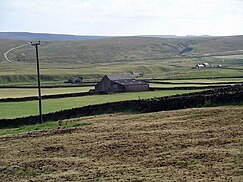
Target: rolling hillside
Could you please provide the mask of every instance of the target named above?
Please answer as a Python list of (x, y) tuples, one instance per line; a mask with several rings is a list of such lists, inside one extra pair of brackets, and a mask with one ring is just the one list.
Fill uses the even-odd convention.
[[(155, 38), (133, 37), (122, 37), (120, 38), (114, 38), (94, 40), (82, 41), (42, 41), (40, 48), (40, 54), (42, 62), (55, 63), (55, 62), (62, 63), (75, 63), (79, 62), (88, 63), (96, 63), (105, 62), (124, 61), (138, 60), (151, 59), (156, 59), (168, 57), (176, 56), (180, 55), (180, 52), (190, 45), (189, 41), (185, 41), (182, 43), (174, 40)], [(8, 57), (16, 62), (29, 62), (33, 61), (34, 52), (29, 45), (27, 45), (9, 53)], [(27, 43), (23, 41), (1, 41), (1, 44), (6, 45), (0, 50), (1, 54), (1, 62), (5, 61), (4, 60), (3, 53), (8, 50), (12, 48)]]
[[(243, 50), (243, 36), (233, 36), (231, 37), (205, 37), (176, 39), (176, 38), (171, 39), (147, 37), (122, 37), (76, 41), (42, 41), (40, 48), (40, 58), (43, 63), (98, 63), (128, 61), (155, 60), (159, 60), (165, 58), (169, 58), (191, 56), (201, 56), (214, 53), (219, 53), (223, 55), (225, 51), (233, 51), (238, 50), (235, 52), (227, 52), (224, 54), (241, 53), (239, 50)], [(5, 52), (15, 47), (26, 44), (27, 45), (11, 51), (6, 55), (14, 62), (23, 63), (34, 62), (34, 52), (32, 47), (28, 45), (26, 41), (14, 41), (0, 40), (0, 62), (6, 62), (4, 55)]]
[[(194, 37), (170, 38), (148, 37), (139, 36), (141, 37), (123, 37), (103, 38), (92, 40), (66, 41), (41, 41), (39, 48), (39, 55), (40, 59), (42, 80), (47, 82), (52, 81), (61, 83), (70, 78), (82, 77), (87, 81), (97, 81), (105, 74), (121, 72), (138, 73), (144, 76), (142, 78), (163, 78), (167, 79), (176, 78), (186, 78), (239, 77), (243, 76), (242, 60), (243, 54), (243, 36), (213, 37)], [(19, 40), (0, 40), (0, 84), (36, 82), (35, 55), (34, 47), (30, 46), (27, 41)], [(203, 62), (207, 62), (215, 67), (221, 63), (224, 69), (216, 69), (218, 68), (196, 70), (190, 69), (195, 65)], [(232, 55), (229, 57), (222, 57), (222, 56)]]

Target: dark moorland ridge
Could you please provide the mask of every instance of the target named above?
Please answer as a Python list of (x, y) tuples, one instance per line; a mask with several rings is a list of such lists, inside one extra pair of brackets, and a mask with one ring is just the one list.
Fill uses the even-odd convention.
[(47, 41), (54, 40), (58, 40), (65, 41), (70, 40), (68, 41), (77, 40), (89, 40), (102, 38), (106, 38), (106, 36), (80, 36), (76, 35), (60, 34), (39, 33), (22, 32), (0, 32), (0, 40), (28, 40), (26, 41), (33, 40)]
[[(56, 40), (65, 41), (70, 40), (68, 41), (77, 40), (90, 40), (102, 38), (109, 38), (112, 36), (108, 36), (84, 35), (78, 35), (60, 34), (41, 33), (22, 32), (0, 32), (0, 40), (42, 40), (40, 41)], [(202, 38), (211, 37), (208, 35), (197, 36), (189, 35), (185, 36), (167, 35), (142, 35), (139, 37), (145, 37), (164, 38)]]

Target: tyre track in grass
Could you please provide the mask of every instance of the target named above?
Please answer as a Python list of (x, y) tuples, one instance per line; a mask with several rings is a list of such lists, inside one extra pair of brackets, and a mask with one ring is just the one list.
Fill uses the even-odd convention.
[(7, 62), (11, 63), (15, 60), (10, 59), (12, 58), (8, 58), (8, 56), (7, 56), (9, 52), (13, 51), (14, 50), (25, 46), (29, 44), (24, 44), (19, 46), (18, 46), (10, 49), (4, 53), (4, 57), (7, 61)]

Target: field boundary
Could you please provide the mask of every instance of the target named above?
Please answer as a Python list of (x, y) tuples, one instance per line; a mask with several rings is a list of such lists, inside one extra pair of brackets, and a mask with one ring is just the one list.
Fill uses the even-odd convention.
[[(229, 86), (227, 87), (194, 93), (163, 97), (159, 98), (123, 101), (93, 105), (69, 109), (46, 114), (43, 115), (43, 121), (54, 121), (76, 117), (87, 116), (101, 114), (119, 112), (137, 112), (139, 113), (152, 112), (181, 109), (187, 108), (207, 106), (224, 104), (241, 103), (243, 102), (243, 86)], [(26, 117), (11, 119), (0, 119), (0, 128), (9, 127), (18, 127), (16, 126), (35, 124), (39, 122), (39, 116), (30, 116)]]
[[(40, 98), (45, 99), (53, 99), (60, 98), (75, 97), (79, 97), (91, 95), (94, 95), (94, 93), (88, 92), (77, 92), (79, 93), (74, 93), (58, 94), (48, 95), (44, 95)], [(12, 98), (4, 98), (0, 99), (0, 102), (18, 102), (29, 101), (38, 100), (38, 96), (31, 96), (29, 97)]]
[(200, 83), (184, 82), (175, 83), (173, 82), (165, 82), (153, 81), (149, 81), (149, 83), (160, 84), (166, 84), (181, 85), (186, 85), (184, 84), (189, 85), (222, 85), (237, 84), (243, 84), (243, 81), (241, 81), (235, 82), (237, 81), (231, 82), (210, 82)]
[[(45, 99), (54, 99), (61, 98), (76, 97), (80, 97), (92, 95), (101, 95), (108, 94), (110, 93), (106, 93), (88, 92), (78, 92), (76, 93), (56, 94), (48, 95), (43, 95), (42, 97), (43, 101)], [(162, 88), (158, 87), (152, 87), (148, 88), (151, 89), (148, 91), (165, 90), (195, 90), (208, 89), (212, 89), (226, 87), (224, 86), (193, 86), (189, 87), (166, 87)], [(9, 98), (2, 98), (1, 97), (0, 102), (20, 102), (29, 101), (38, 100), (38, 96), (31, 96), (29, 97)], [(121, 91), (120, 93), (122, 93)]]
[(153, 78), (149, 79), (145, 79), (148, 81), (153, 80), (163, 81), (170, 80), (168, 81), (175, 80), (191, 80), (206, 79), (211, 79), (209, 80), (220, 79), (235, 78), (243, 78), (243, 76), (227, 76), (229, 77), (223, 76), (216, 76), (212, 77), (201, 77), (185, 78), (163, 78), (165, 79), (161, 78), (159, 78), (151, 79)]
[[(81, 84), (65, 85), (44, 85), (40, 87), (42, 88), (65, 88), (80, 87), (86, 87), (93, 86), (98, 82), (84, 82), (80, 85)], [(0, 88), (22, 88), (27, 89), (38, 88), (38, 86), (36, 85), (0, 85)]]

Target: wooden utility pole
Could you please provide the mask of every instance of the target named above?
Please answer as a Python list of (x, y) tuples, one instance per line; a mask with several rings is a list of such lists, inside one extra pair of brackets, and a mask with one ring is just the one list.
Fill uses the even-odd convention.
[(38, 49), (39, 44), (40, 46), (40, 41), (37, 42), (39, 43), (34, 43), (30, 42), (31, 45), (35, 47), (36, 51), (36, 56), (37, 66), (37, 70), (38, 86), (38, 92), (39, 108), (39, 122), (41, 123), (43, 122), (42, 111), (42, 105), (41, 101), (42, 101), (41, 95), (41, 91), (40, 78), (39, 64)]

